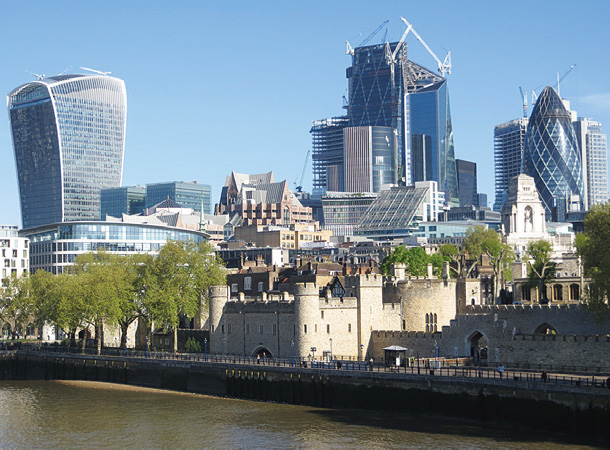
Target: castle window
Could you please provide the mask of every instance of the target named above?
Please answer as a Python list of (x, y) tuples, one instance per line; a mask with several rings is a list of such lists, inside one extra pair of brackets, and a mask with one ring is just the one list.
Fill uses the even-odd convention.
[(233, 283), (231, 286), (231, 292), (234, 293), (238, 292), (238, 285), (237, 283)]
[(327, 324), (327, 333), (330, 334), (330, 324)]
[(324, 311), (321, 311), (321, 319), (324, 319)]
[(261, 323), (261, 325), (259, 325), (259, 334), (261, 334), (262, 335), (264, 331), (264, 327)]
[(522, 286), (521, 292), (522, 296), (522, 300), (525, 300), (530, 301), (531, 299), (531, 292), (530, 288), (526, 286)]
[(304, 334), (308, 333), (307, 332), (307, 326), (308, 325), (304, 324)]
[(211, 328), (211, 332), (214, 333), (214, 325), (212, 325)]
[(245, 277), (244, 280), (244, 290), (251, 290), (252, 288), (252, 277)]
[(349, 323), (348, 326), (348, 333), (351, 333), (351, 323)]
[(221, 333), (223, 334), (225, 333), (225, 329), (224, 325), (225, 324), (221, 325)]
[(554, 299), (557, 301), (562, 301), (563, 299), (563, 290), (561, 285), (554, 285), (553, 288)]
[(577, 284), (574, 284), (570, 285), (570, 299), (573, 300), (580, 300), (580, 292), (579, 285)]
[(263, 292), (264, 288), (264, 284), (263, 282), (259, 282), (258, 285), (258, 292)]

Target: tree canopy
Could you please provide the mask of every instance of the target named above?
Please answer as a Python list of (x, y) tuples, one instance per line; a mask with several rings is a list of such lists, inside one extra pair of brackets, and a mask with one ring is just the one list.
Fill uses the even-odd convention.
[(552, 247), (551, 243), (545, 240), (539, 240), (529, 243), (527, 250), (527, 255), (532, 259), (527, 262), (528, 266), (528, 273), (529, 283), (531, 287), (536, 286), (538, 289), (538, 299), (540, 303), (547, 303), (548, 299), (546, 293), (546, 285), (555, 278), (556, 270), (556, 263), (551, 260), (552, 251)]
[(406, 273), (412, 276), (427, 276), (427, 265), (432, 263), (434, 275), (438, 277), (442, 276), (442, 266), (444, 261), (448, 261), (449, 258), (439, 254), (432, 255), (428, 255), (422, 247), (412, 247), (407, 249), (405, 246), (398, 246), (391, 254), (384, 259), (381, 265), (382, 272), (387, 275), (391, 274), (392, 264), (399, 263), (405, 264), (406, 268)]
[(610, 203), (605, 203), (592, 206), (584, 222), (584, 232), (576, 236), (576, 244), (579, 254), (582, 258), (585, 275), (592, 279), (584, 299), (590, 309), (599, 320), (605, 320), (610, 319), (610, 309), (607, 302), (610, 297)]

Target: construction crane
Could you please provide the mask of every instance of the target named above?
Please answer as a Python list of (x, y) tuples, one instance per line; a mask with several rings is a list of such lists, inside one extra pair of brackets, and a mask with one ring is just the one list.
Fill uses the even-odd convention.
[[(390, 20), (386, 20), (382, 23), (371, 33), (357, 46), (361, 47), (367, 44), (373, 37), (379, 33), (386, 23), (387, 24)], [(352, 55), (354, 54), (354, 50), (350, 44), (349, 41), (346, 41), (346, 50), (345, 54), (348, 54)], [(387, 34), (387, 29), (386, 31), (386, 36)], [(385, 42), (385, 37), (384, 40)]]
[(44, 79), (46, 75), (44, 74), (40, 75), (40, 74), (33, 73), (28, 71), (25, 72), (33, 76), (39, 81), (43, 80)]
[[(451, 52), (448, 52), (443, 62), (440, 61), (440, 60), (421, 37), (415, 30), (411, 24), (404, 18), (400, 17), (401, 20), (407, 25), (407, 29), (403, 35), (402, 42), (406, 38), (407, 34), (411, 31), (432, 57), (434, 58), (438, 65), (438, 70), (440, 74), (444, 77), (446, 73), (451, 75)], [(395, 52), (397, 52), (398, 46)]]
[(565, 72), (563, 76), (559, 77), (559, 73), (557, 73), (557, 92), (560, 97), (560, 82), (564, 80), (567, 75), (575, 68), (576, 64), (572, 64), (569, 69)]
[(93, 69), (82, 67), (80, 67), (80, 69), (88, 71), (99, 74), (99, 75), (106, 76), (111, 74), (113, 72), (104, 72)]
[(302, 186), (305, 173), (307, 167), (307, 163), (309, 159), (311, 153), (311, 149), (310, 148), (307, 152), (300, 178), (294, 182), (296, 192), (302, 192)]
[(526, 118), (527, 116), (528, 105), (527, 100), (527, 93), (523, 91), (523, 90), (520, 86), (519, 89), (521, 94), (523, 105), (523, 117)]

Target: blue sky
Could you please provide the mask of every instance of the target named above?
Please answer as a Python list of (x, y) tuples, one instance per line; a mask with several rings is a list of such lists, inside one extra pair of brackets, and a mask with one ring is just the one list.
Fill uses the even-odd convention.
[[(277, 180), (287, 179), (291, 186), (300, 176), (307, 151), (311, 146), (310, 121), (342, 114), (342, 99), (347, 87), (345, 72), (351, 61), (344, 53), (346, 39), (355, 47), (384, 20), (389, 19), (387, 40), (398, 40), (405, 29), (398, 17), (405, 16), (441, 59), (451, 50), (454, 70), (449, 79), (456, 157), (478, 162), (479, 190), (494, 200), (493, 126), (521, 115), (520, 85), (528, 91), (551, 84), (573, 64), (578, 64), (561, 85), (561, 93), (581, 115), (601, 121), (607, 134), (610, 130), (610, 26), (610, 2), (606, 0), (585, 0), (578, 3), (550, 1), (368, 1), (215, 1), (115, 1), (93, 2), (64, 0), (60, 2), (3, 0), (0, 4), (0, 92), (5, 95), (16, 87), (33, 79), (26, 71), (52, 76), (72, 66), (75, 73), (80, 65), (110, 72), (126, 81), (128, 101), (127, 132), (123, 185), (180, 180), (211, 184), (214, 203), (229, 172), (258, 173), (273, 170)], [(0, 121), (0, 224), (20, 224), (18, 189), (7, 112)], [(434, 61), (412, 35), (407, 39), (410, 59), (435, 70)], [(303, 183), (306, 190), (312, 185), (310, 164)], [(381, 43), (383, 30), (370, 43)]]

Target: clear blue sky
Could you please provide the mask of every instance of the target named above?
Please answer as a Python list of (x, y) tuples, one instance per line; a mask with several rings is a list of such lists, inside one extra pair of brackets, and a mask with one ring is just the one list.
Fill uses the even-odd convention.
[[(26, 71), (52, 76), (72, 66), (77, 73), (79, 65), (109, 72), (126, 81), (128, 101), (127, 132), (123, 185), (179, 180), (211, 184), (214, 203), (229, 172), (258, 173), (273, 170), (277, 180), (293, 182), (300, 177), (306, 153), (311, 146), (310, 121), (341, 114), (342, 97), (347, 87), (345, 72), (351, 61), (344, 53), (346, 39), (356, 46), (385, 19), (390, 19), (387, 40), (398, 40), (405, 29), (398, 16), (406, 17), (442, 60), (447, 50), (452, 51), (453, 73), (449, 77), (456, 157), (478, 162), (479, 190), (494, 200), (493, 125), (521, 116), (520, 86), (529, 91), (550, 84), (573, 64), (578, 64), (561, 85), (561, 93), (580, 114), (603, 122), (605, 132), (610, 133), (610, 0), (585, 0), (577, 3), (552, 1), (384, 1), (180, 1), (2, 1), (0, 5), (0, 92), (5, 95), (16, 87), (33, 79)], [(20, 224), (18, 191), (8, 117), (5, 112), (0, 123), (0, 224)], [(435, 70), (435, 63), (412, 35), (407, 38), (410, 59)], [(307, 167), (304, 188), (311, 189), (311, 166)], [(370, 42), (381, 43), (383, 31)]]

